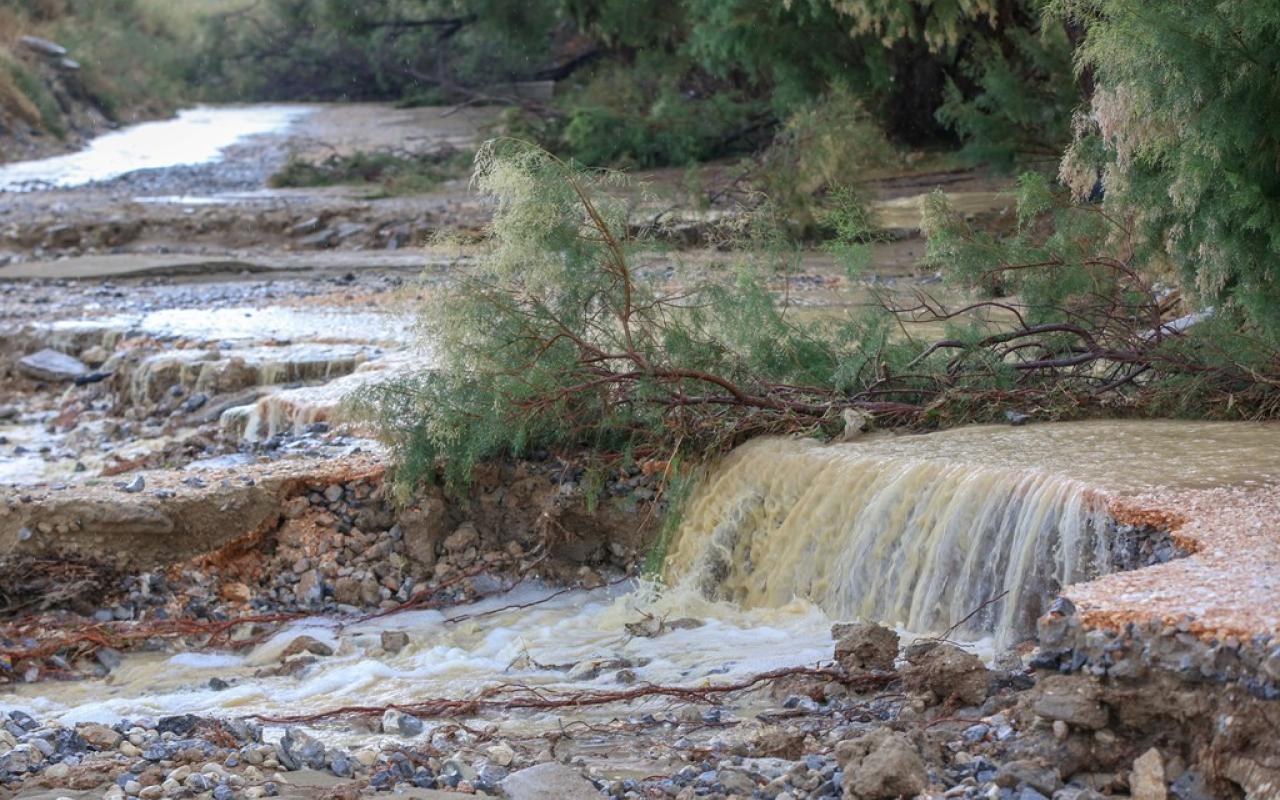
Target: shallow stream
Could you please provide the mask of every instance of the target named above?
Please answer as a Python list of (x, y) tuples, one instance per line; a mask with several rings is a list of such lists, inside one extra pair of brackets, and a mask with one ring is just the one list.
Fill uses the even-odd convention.
[[(436, 698), (464, 699), (493, 686), (514, 684), (541, 689), (622, 689), (636, 682), (688, 686), (727, 681), (785, 666), (812, 665), (831, 657), (830, 623), (860, 616), (894, 624), (906, 635), (939, 633), (985, 599), (982, 592), (1010, 591), (1007, 603), (956, 634), (987, 657), (1026, 633), (1016, 613), (1043, 605), (1062, 584), (1106, 572), (1107, 534), (1096, 499), (1164, 486), (1193, 487), (1280, 479), (1280, 426), (1246, 424), (1098, 422), (962, 429), (934, 435), (872, 437), (864, 442), (825, 446), (791, 440), (759, 440), (730, 455), (694, 497), (669, 562), (670, 591), (630, 582), (588, 592), (525, 584), (467, 607), (401, 613), (366, 623), (320, 618), (297, 622), (247, 653), (133, 654), (105, 680), (19, 687), (16, 702), (44, 717), (101, 721), (184, 712), (264, 716), (308, 714), (345, 705), (409, 704)], [(516, 734), (579, 719), (601, 721), (663, 707), (660, 699), (633, 706), (508, 715), (500, 724)], [(254, 677), (255, 671), (278, 662), (281, 649), (304, 633), (335, 649), (300, 677)], [(1006, 563), (1007, 568), (970, 582), (962, 565), (976, 560)], [(382, 652), (379, 636), (386, 630), (405, 631), (411, 644), (397, 654)], [(725, 545), (725, 525), (755, 543)], [(718, 547), (733, 556), (708, 567), (708, 553)], [(337, 739), (358, 734), (339, 726), (324, 733)], [(748, 513), (736, 509), (744, 496), (757, 498)], [(748, 698), (731, 713), (753, 713)], [(213, 677), (231, 684), (229, 688), (209, 688)]]
[(72, 187), (111, 179), (135, 171), (215, 162), (227, 148), (258, 135), (280, 133), (312, 111), (311, 107), (300, 105), (252, 105), (248, 106), (201, 106), (181, 111), (172, 119), (139, 124), (92, 139), (84, 149), (67, 155), (0, 166), (0, 192)]

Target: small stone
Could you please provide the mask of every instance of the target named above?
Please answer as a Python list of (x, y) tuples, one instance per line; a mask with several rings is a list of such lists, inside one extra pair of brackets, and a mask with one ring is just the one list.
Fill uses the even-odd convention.
[(99, 367), (109, 359), (111, 354), (103, 347), (99, 345), (95, 345), (84, 350), (80, 355), (80, 360), (87, 365), (91, 367)]
[(319, 656), (331, 656), (334, 652), (330, 646), (308, 635), (301, 635), (292, 640), (282, 653), (282, 658), (286, 658), (303, 653), (308, 653)]
[(939, 703), (953, 698), (963, 704), (974, 706), (981, 704), (989, 694), (990, 676), (985, 664), (976, 655), (969, 653), (954, 645), (942, 642), (914, 643), (906, 652), (907, 666), (902, 670), (904, 686), (911, 691), (924, 693), (927, 698)]
[(901, 796), (914, 796), (923, 792), (928, 784), (927, 774), (924, 764), (911, 740), (903, 734), (880, 728), (853, 739), (841, 742), (836, 747), (836, 755), (848, 784), (845, 788), (846, 796), (885, 798)]
[(380, 644), (384, 651), (394, 654), (398, 653), (406, 647), (409, 643), (409, 638), (407, 633), (400, 631), (383, 631), (380, 636)]
[(425, 767), (419, 767), (413, 774), (410, 780), (416, 788), (433, 789), (437, 787), (437, 778), (430, 770)]
[(144, 477), (141, 475), (135, 475), (129, 482), (122, 487), (122, 490), (128, 493), (137, 493), (143, 491), (146, 485)]
[(509, 767), (514, 760), (515, 754), (513, 749), (504, 743), (500, 743), (490, 747), (486, 752), (486, 754), (490, 762), (501, 767)]
[(717, 780), (727, 793), (748, 797), (755, 791), (756, 785), (754, 780), (746, 773), (740, 770), (732, 769), (720, 769), (717, 774)]
[(106, 726), (94, 723), (86, 723), (77, 727), (76, 731), (89, 746), (99, 750), (110, 750), (116, 748), (120, 743), (123, 737), (120, 733)]
[(44, 56), (60, 58), (67, 56), (68, 52), (66, 48), (50, 40), (35, 36), (29, 35), (23, 35), (19, 40), (25, 47), (34, 52)]
[(447, 551), (454, 554), (460, 554), (479, 543), (479, 533), (472, 522), (464, 522), (455, 529), (444, 541), (444, 546)]
[(296, 770), (305, 767), (317, 770), (325, 768), (325, 748), (321, 743), (299, 729), (289, 728), (275, 750), (282, 765), (291, 770)]
[(1176, 800), (1213, 800), (1214, 795), (1209, 789), (1201, 775), (1193, 771), (1188, 771), (1175, 780), (1170, 787), (1170, 792)]
[(994, 779), (997, 785), (1012, 788), (1023, 785), (1028, 786), (1046, 795), (1051, 795), (1063, 785), (1056, 769), (1031, 760), (1014, 760), (1005, 763), (1000, 766)]
[(389, 709), (383, 715), (382, 722), (384, 732), (397, 734), (407, 737), (412, 737), (421, 734), (425, 728), (423, 721), (414, 716), (395, 709)]
[(349, 778), (354, 774), (354, 769), (350, 760), (346, 756), (340, 755), (333, 758), (330, 764), (330, 770), (336, 777)]

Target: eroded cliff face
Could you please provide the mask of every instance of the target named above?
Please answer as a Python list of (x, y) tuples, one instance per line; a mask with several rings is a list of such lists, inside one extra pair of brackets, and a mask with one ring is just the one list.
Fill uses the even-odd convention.
[(73, 54), (57, 43), (34, 36), (23, 36), (5, 44), (0, 42), (0, 163), (36, 158), (72, 150), (113, 125), (107, 104), (94, 91)]

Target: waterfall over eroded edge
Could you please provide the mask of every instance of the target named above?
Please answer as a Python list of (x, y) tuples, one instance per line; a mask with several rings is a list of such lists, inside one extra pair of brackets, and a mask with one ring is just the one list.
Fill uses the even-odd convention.
[(1035, 620), (1060, 587), (1111, 571), (1114, 527), (1106, 512), (1105, 497), (1086, 483), (1048, 472), (882, 452), (875, 444), (826, 445), (786, 439), (763, 439), (742, 446), (711, 471), (690, 500), (666, 566), (671, 582), (689, 581), (705, 595), (750, 606), (780, 606), (799, 596), (814, 602), (835, 618), (874, 620), (921, 633), (941, 633), (964, 620), (953, 635), (972, 639), (993, 635), (1004, 646), (1033, 633)]

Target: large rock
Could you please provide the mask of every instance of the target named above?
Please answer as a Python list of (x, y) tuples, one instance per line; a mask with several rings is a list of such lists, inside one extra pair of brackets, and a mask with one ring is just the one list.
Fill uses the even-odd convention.
[(903, 797), (913, 797), (920, 794), (926, 789), (928, 782), (925, 765), (916, 748), (906, 735), (883, 728), (879, 728), (857, 738), (840, 742), (836, 747), (835, 754), (842, 768), (844, 777), (844, 799), (849, 800), (874, 800)]
[(89, 369), (83, 362), (71, 356), (52, 349), (44, 349), (21, 359), (18, 363), (19, 370), (28, 376), (38, 380), (57, 382), (71, 381), (88, 373)]
[(448, 522), (443, 500), (436, 496), (430, 495), (421, 499), (417, 505), (406, 509), (400, 514), (397, 523), (401, 530), (408, 555), (412, 560), (425, 567), (433, 567), (437, 559), (437, 550), (447, 531)]
[(558, 763), (548, 762), (512, 773), (499, 784), (510, 800), (600, 800), (602, 794), (576, 770)]
[(980, 658), (956, 646), (942, 642), (915, 643), (908, 650), (906, 656), (908, 664), (902, 671), (904, 686), (910, 691), (922, 693), (940, 703), (953, 698), (965, 705), (980, 705), (989, 695), (990, 678), (987, 668)]
[(68, 52), (66, 48), (52, 41), (34, 36), (26, 35), (21, 37), (19, 41), (30, 50), (45, 56), (53, 58), (59, 58), (67, 56)]
[(999, 767), (994, 782), (1003, 787), (1014, 788), (1025, 785), (1034, 789), (1046, 796), (1050, 796), (1063, 786), (1057, 769), (1034, 760), (1020, 759), (1006, 762)]
[(1031, 691), (1031, 708), (1038, 716), (1051, 720), (1061, 720), (1071, 725), (1092, 730), (1099, 730), (1107, 726), (1109, 714), (1100, 701), (1102, 690), (1097, 680), (1089, 676), (1077, 675), (1050, 675), (1040, 679), (1037, 685)]
[(882, 625), (858, 622), (837, 624), (832, 627), (832, 636), (836, 640), (835, 659), (846, 669), (852, 671), (872, 670), (892, 671), (898, 653), (899, 637), (895, 631)]
[(461, 523), (444, 541), (444, 549), (451, 554), (461, 554), (472, 547), (478, 546), (480, 542), (480, 536), (474, 524), (470, 521)]
[(301, 730), (290, 727), (276, 747), (277, 757), (281, 764), (290, 770), (309, 768), (315, 770), (324, 769), (326, 764), (326, 751), (324, 745)]
[(1157, 748), (1150, 748), (1134, 761), (1130, 779), (1130, 792), (1133, 800), (1166, 800), (1168, 793), (1163, 759)]

